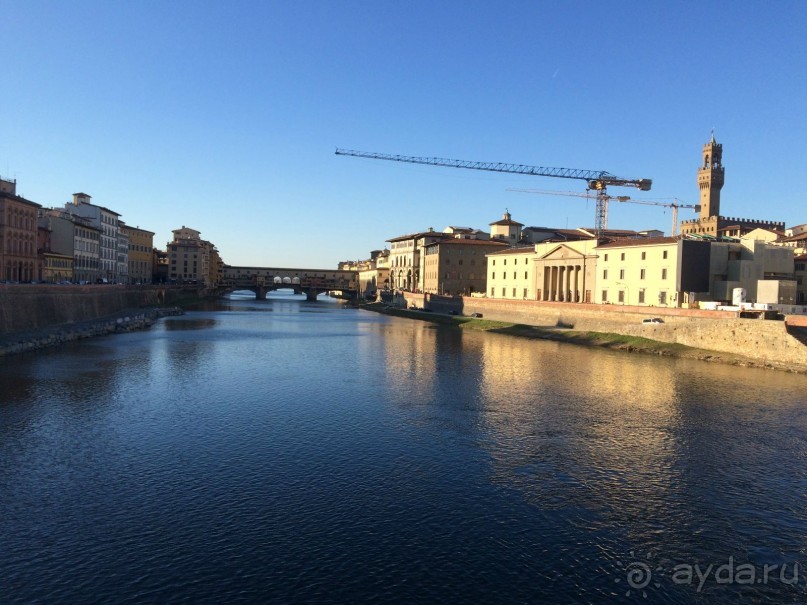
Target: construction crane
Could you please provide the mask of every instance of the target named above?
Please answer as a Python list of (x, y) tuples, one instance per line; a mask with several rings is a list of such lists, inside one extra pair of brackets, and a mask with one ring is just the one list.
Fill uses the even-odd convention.
[(336, 148), (336, 154), (364, 158), (377, 159), (445, 167), (451, 167), (535, 176), (553, 177), (584, 180), (587, 184), (587, 189), (596, 191), (596, 206), (595, 227), (598, 238), (607, 226), (607, 201), (610, 197), (606, 190), (608, 186), (618, 186), (635, 187), (643, 191), (651, 190), (652, 179), (630, 179), (618, 177), (604, 171), (543, 167), (506, 163), (466, 161), (432, 157), (418, 157), (358, 151)]
[[(606, 208), (605, 212), (607, 217), (607, 206), (609, 201), (616, 201), (620, 203), (627, 203), (658, 206), (672, 208), (672, 235), (676, 236), (678, 228), (678, 208), (687, 208), (692, 209), (696, 212), (700, 211), (701, 205), (680, 204), (678, 199), (674, 197), (674, 202), (666, 202), (647, 200), (636, 200), (632, 199), (628, 196), (615, 196), (605, 195), (601, 197)], [(524, 189), (508, 188), (507, 191), (545, 195), (570, 196), (580, 197), (590, 199), (590, 195), (574, 192), (552, 191), (529, 189)]]

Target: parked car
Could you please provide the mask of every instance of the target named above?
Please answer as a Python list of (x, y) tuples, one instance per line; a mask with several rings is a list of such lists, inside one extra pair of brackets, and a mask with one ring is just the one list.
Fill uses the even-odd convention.
[(660, 318), (656, 317), (653, 318), (646, 318), (642, 320), (643, 325), (644, 324), (661, 324), (665, 322)]
[(481, 318), (484, 316), (480, 313), (473, 313), (472, 312), (471, 317), (476, 318)]

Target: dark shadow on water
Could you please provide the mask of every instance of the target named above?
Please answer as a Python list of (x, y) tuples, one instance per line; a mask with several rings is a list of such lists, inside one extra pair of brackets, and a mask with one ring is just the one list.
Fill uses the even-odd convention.
[(216, 319), (208, 318), (181, 318), (169, 318), (164, 321), (165, 330), (170, 331), (199, 330), (213, 328), (217, 323)]

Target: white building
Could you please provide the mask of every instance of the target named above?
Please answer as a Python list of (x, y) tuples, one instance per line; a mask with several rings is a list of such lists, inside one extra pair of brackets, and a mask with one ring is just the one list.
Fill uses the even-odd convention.
[(88, 219), (91, 225), (100, 231), (99, 254), (99, 264), (98, 277), (113, 283), (118, 281), (119, 255), (119, 214), (107, 208), (90, 203), (91, 197), (84, 193), (74, 193), (73, 202), (65, 204), (65, 210), (70, 214)]

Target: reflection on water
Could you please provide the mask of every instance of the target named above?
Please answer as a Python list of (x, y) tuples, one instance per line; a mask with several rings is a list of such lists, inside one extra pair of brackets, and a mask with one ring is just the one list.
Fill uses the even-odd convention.
[(807, 585), (706, 583), (700, 589), (671, 581), (675, 564), (789, 564), (804, 558), (807, 541), (805, 377), (607, 351), (453, 329), (359, 311), (333, 301), (313, 303), (281, 297), (266, 301), (235, 297), (181, 317), (161, 320), (152, 330), (69, 344), (58, 350), (6, 359), (0, 367), (0, 537), (0, 601), (83, 601), (422, 602), (613, 602), (627, 593), (626, 567), (640, 555), (656, 572), (646, 600), (636, 590), (626, 601), (671, 603), (804, 600)]

